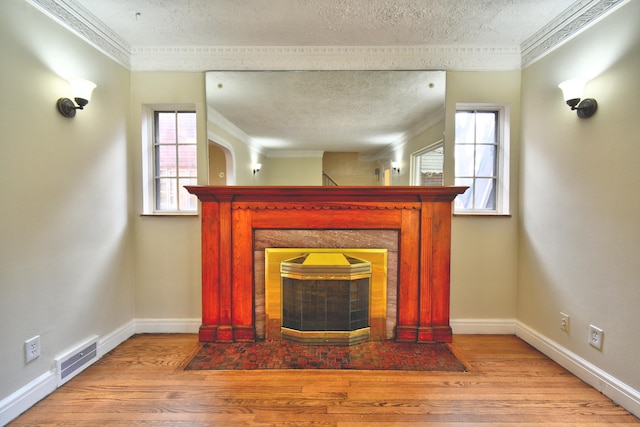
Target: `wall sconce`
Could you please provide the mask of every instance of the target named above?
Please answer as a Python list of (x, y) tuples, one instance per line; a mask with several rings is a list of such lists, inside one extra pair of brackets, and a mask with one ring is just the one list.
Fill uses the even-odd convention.
[(82, 110), (89, 102), (93, 90), (96, 86), (96, 84), (88, 80), (80, 79), (70, 79), (69, 83), (71, 87), (71, 93), (75, 101), (75, 104), (70, 98), (62, 98), (58, 99), (57, 104), (58, 110), (64, 117), (71, 118), (75, 117), (77, 109)]
[(580, 79), (573, 79), (561, 83), (558, 87), (563, 91), (563, 95), (566, 102), (571, 108), (571, 110), (576, 110), (579, 118), (588, 118), (595, 114), (597, 107), (597, 103), (595, 99), (591, 98), (586, 98), (581, 101), (586, 80)]
[(253, 174), (254, 174), (258, 173), (261, 169), (262, 166), (261, 163), (255, 163), (253, 167)]
[(392, 161), (391, 164), (392, 169), (398, 174), (400, 174), (400, 167), (398, 162), (396, 161)]

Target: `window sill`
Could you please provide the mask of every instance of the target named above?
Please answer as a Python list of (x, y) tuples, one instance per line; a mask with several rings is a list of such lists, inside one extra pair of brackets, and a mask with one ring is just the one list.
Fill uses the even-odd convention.
[(182, 213), (177, 213), (173, 212), (171, 213), (143, 213), (139, 215), (142, 217), (198, 217), (200, 213), (196, 212)]
[(469, 213), (454, 212), (452, 217), (494, 217), (511, 218), (513, 214), (507, 213), (492, 213), (486, 212), (488, 213), (480, 212), (467, 212)]

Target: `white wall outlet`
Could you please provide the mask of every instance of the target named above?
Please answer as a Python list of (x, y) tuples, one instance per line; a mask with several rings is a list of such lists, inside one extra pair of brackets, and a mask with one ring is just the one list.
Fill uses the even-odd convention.
[(25, 352), (26, 362), (28, 363), (40, 356), (40, 336), (38, 335), (26, 341), (25, 342)]
[(570, 330), (570, 316), (567, 314), (561, 312), (560, 315), (561, 316), (560, 321), (560, 327), (562, 331), (569, 332)]
[(589, 344), (599, 350), (602, 350), (603, 342), (603, 330), (593, 325), (590, 325), (589, 330)]

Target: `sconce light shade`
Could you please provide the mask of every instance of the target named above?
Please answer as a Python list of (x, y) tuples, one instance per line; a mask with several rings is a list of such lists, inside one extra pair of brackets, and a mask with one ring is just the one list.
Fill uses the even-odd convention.
[(577, 110), (578, 117), (583, 118), (589, 118), (597, 111), (597, 104), (596, 100), (592, 98), (588, 98), (581, 100), (586, 82), (584, 79), (573, 79), (560, 83), (559, 87), (563, 92), (564, 101), (571, 107), (571, 110)]
[(82, 79), (70, 79), (69, 82), (71, 89), (71, 94), (75, 101), (75, 104), (70, 98), (60, 98), (57, 102), (58, 109), (63, 116), (70, 118), (75, 117), (77, 109), (83, 109), (89, 102), (93, 90), (96, 86), (96, 84), (88, 80)]
[(396, 161), (392, 161), (391, 164), (392, 169), (397, 173), (399, 174), (400, 172), (400, 167), (398, 162)]
[(262, 166), (261, 163), (255, 163), (253, 167), (253, 174), (255, 174), (259, 172)]

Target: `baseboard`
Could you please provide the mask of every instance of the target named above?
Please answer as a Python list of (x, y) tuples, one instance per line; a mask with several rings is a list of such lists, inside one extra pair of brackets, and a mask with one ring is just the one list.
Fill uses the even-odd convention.
[(511, 335), (515, 334), (515, 319), (450, 319), (450, 325), (454, 334), (494, 334)]
[(555, 342), (542, 335), (520, 322), (516, 322), (515, 329), (515, 334), (551, 359), (606, 396), (616, 403), (636, 416), (640, 418), (640, 392), (636, 390)]
[(37, 378), (15, 392), (8, 396), (0, 402), (0, 426), (4, 426), (27, 410), (36, 403), (51, 393), (56, 389), (57, 383), (55, 370), (51, 370), (41, 375)]
[[(52, 368), (1, 401), (0, 402), (0, 426), (4, 426), (37, 403), (48, 395), (56, 390), (58, 386), (58, 375), (57, 368), (54, 363)], [(135, 331), (135, 325), (133, 321), (99, 339), (97, 344), (98, 356), (92, 363), (98, 360), (105, 354), (112, 350), (133, 335)]]
[(200, 327), (202, 323), (201, 318), (168, 319), (148, 319), (135, 319), (135, 333), (198, 333)]
[(135, 321), (130, 321), (130, 322), (110, 333), (105, 335), (99, 339), (98, 346), (98, 357), (100, 358), (104, 355), (112, 350), (135, 334)]

